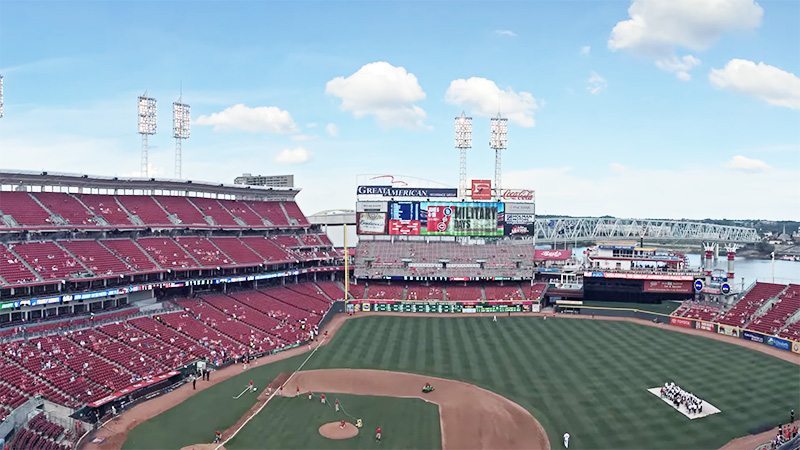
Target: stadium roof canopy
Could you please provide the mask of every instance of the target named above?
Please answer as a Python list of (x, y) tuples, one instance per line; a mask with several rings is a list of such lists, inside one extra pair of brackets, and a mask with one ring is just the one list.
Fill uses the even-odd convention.
[(127, 177), (111, 177), (64, 173), (24, 171), (0, 171), (0, 190), (6, 191), (55, 192), (64, 192), (94, 194), (186, 195), (187, 196), (268, 201), (292, 201), (301, 189), (238, 185), (188, 180)]

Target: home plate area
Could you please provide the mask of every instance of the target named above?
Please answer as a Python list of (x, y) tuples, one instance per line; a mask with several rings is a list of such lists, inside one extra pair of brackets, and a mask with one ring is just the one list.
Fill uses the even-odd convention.
[(661, 387), (656, 387), (647, 390), (652, 394), (659, 398), (671, 407), (677, 410), (690, 419), (698, 419), (721, 412), (720, 410), (708, 402), (703, 399), (703, 411), (700, 413), (690, 413), (686, 406), (682, 404), (677, 407), (674, 404), (669, 398), (661, 397)]

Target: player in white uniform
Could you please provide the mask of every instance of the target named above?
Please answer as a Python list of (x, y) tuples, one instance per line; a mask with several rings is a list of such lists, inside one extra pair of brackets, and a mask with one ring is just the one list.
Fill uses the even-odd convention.
[(564, 441), (564, 447), (567, 448), (569, 447), (569, 443), (570, 435), (569, 433), (565, 433), (563, 437)]

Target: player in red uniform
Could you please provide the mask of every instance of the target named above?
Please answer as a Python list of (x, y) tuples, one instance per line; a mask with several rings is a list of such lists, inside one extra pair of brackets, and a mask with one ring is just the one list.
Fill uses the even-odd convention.
[(249, 384), (250, 388), (250, 391), (255, 391), (254, 383), (253, 380), (250, 380)]
[(321, 393), (321, 402), (322, 404), (326, 404), (326, 400), (324, 392), (322, 395)]
[(381, 440), (381, 427), (379, 426), (376, 431), (376, 442), (380, 442)]
[(340, 427), (340, 428), (344, 428), (345, 426), (345, 420), (341, 420)]

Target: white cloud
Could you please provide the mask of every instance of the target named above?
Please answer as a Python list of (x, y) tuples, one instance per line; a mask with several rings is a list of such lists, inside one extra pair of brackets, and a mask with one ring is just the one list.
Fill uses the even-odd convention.
[(761, 160), (748, 158), (738, 154), (725, 164), (725, 168), (735, 170), (746, 172), (764, 172), (773, 168)]
[(620, 163), (614, 162), (613, 162), (609, 164), (609, 168), (612, 172), (617, 173), (623, 173), (627, 171), (627, 167)]
[(318, 125), (319, 124), (311, 122), (313, 123), (310, 123), (306, 124), (306, 127), (309, 128), (314, 128), (318, 126)]
[(500, 113), (512, 121), (524, 127), (532, 127), (536, 124), (533, 114), (538, 107), (536, 99), (528, 92), (516, 92), (510, 88), (503, 90), (498, 87), (494, 81), (478, 77), (473, 77), (468, 79), (457, 79), (452, 81), (445, 95), (445, 100), (449, 103), (469, 110), (472, 114), (487, 117), (493, 117)]
[(694, 52), (706, 50), (726, 32), (736, 30), (751, 30), (760, 26), (764, 10), (752, 0), (634, 0), (628, 10), (630, 19), (618, 22), (612, 30), (608, 43), (609, 50), (627, 50), (637, 55), (653, 58), (659, 68), (675, 73), (680, 80), (688, 80), (690, 76), (687, 71), (701, 62), (692, 55), (677, 56), (676, 48), (687, 49)]
[(591, 72), (588, 82), (587, 91), (594, 95), (598, 94), (603, 91), (607, 88), (607, 80), (595, 72)]
[(591, 50), (591, 46), (583, 46), (580, 51), (580, 54), (583, 55), (589, 55)]
[(301, 164), (307, 162), (311, 159), (312, 155), (309, 151), (302, 147), (298, 147), (294, 148), (287, 148), (283, 150), (274, 157), (274, 162), (289, 164)]
[(712, 69), (708, 78), (715, 87), (757, 97), (770, 104), (795, 109), (800, 109), (800, 78), (793, 74), (762, 62), (756, 64), (752, 61), (739, 59), (732, 59), (721, 69)]
[(220, 112), (198, 117), (195, 122), (198, 125), (206, 125), (213, 126), (214, 131), (238, 131), (261, 132), (280, 134), (294, 133), (300, 129), (292, 118), (289, 112), (274, 106), (248, 107), (241, 103), (227, 108)]
[(293, 135), (291, 138), (292, 141), (300, 142), (303, 141), (309, 141), (318, 139), (319, 135), (313, 135), (299, 134), (297, 135)]
[(495, 34), (502, 36), (512, 37), (516, 37), (517, 35), (516, 33), (511, 30), (505, 30), (497, 29), (499, 30), (495, 30)]
[(338, 137), (339, 131), (337, 126), (333, 123), (330, 123), (326, 125), (326, 131), (330, 137)]
[(426, 94), (421, 88), (415, 75), (406, 71), (404, 67), (396, 67), (386, 62), (373, 62), (365, 65), (348, 77), (337, 77), (326, 83), (326, 93), (342, 99), (341, 110), (352, 112), (357, 119), (372, 114), (377, 123), (384, 128), (403, 127), (411, 129), (424, 127), (425, 111), (414, 103), (426, 98)]
[(685, 55), (681, 58), (674, 56), (659, 59), (655, 61), (656, 66), (662, 70), (676, 74), (676, 77), (682, 81), (688, 81), (692, 78), (689, 72), (693, 67), (700, 65), (701, 61), (692, 55)]

